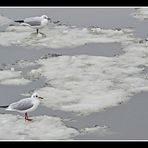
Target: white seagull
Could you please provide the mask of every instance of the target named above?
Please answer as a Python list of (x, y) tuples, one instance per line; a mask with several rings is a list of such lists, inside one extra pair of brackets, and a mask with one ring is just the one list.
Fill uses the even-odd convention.
[(19, 100), (21, 101), (15, 102), (7, 106), (0, 106), (2, 108), (6, 108), (6, 110), (11, 111), (16, 111), (21, 113), (25, 113), (25, 122), (26, 120), (30, 121), (33, 120), (28, 118), (28, 114), (26, 113), (31, 112), (35, 110), (36, 110), (36, 109), (40, 103), (40, 99), (44, 99), (42, 97), (38, 96), (38, 95), (37, 93), (33, 93), (33, 94), (30, 98), (26, 98)]
[(39, 29), (45, 27), (48, 23), (50, 19), (51, 22), (51, 20), (47, 15), (43, 15), (39, 17), (32, 17), (26, 18), (23, 20), (16, 20), (13, 22), (17, 22), (21, 24), (21, 25), (25, 25), (35, 29), (37, 30), (37, 35), (38, 33), (38, 31)]

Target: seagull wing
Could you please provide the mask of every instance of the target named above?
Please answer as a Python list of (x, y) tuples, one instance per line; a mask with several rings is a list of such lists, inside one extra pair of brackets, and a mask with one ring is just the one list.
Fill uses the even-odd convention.
[(41, 25), (41, 21), (42, 21), (41, 17), (34, 17), (30, 18), (27, 18), (23, 21), (26, 23), (32, 26), (37, 26)]
[(15, 103), (13, 103), (11, 104), (11, 108), (16, 110), (23, 111), (28, 109), (32, 107), (33, 107), (34, 104), (33, 103), (31, 99), (29, 98), (25, 98), (27, 99), (23, 99)]

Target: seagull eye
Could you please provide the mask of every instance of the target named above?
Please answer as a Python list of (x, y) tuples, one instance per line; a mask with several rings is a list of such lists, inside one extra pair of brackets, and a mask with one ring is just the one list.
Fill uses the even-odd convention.
[(36, 97), (38, 97), (37, 94)]

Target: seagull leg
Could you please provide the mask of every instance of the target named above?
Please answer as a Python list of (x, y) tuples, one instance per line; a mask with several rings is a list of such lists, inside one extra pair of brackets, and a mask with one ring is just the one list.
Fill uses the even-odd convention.
[(37, 35), (38, 33), (38, 27), (37, 29)]
[(27, 119), (27, 113), (25, 113), (25, 122)]
[(25, 122), (26, 120), (31, 121), (33, 119), (29, 119), (28, 116), (28, 115), (29, 114), (25, 113)]

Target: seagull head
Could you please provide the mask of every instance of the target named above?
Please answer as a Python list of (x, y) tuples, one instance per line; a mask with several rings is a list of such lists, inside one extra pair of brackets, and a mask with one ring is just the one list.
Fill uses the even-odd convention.
[(41, 17), (44, 19), (49, 20), (47, 21), (51, 20), (47, 15), (42, 15)]
[(39, 96), (37, 93), (32, 93), (34, 94), (30, 97), (32, 98), (36, 99), (34, 98), (39, 99), (44, 99), (44, 98)]

